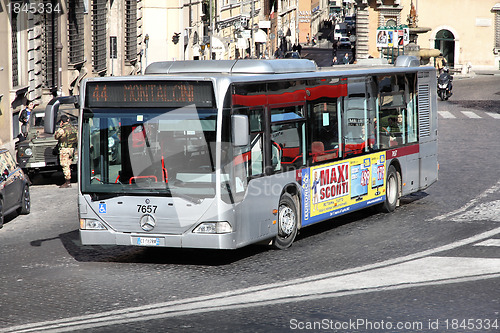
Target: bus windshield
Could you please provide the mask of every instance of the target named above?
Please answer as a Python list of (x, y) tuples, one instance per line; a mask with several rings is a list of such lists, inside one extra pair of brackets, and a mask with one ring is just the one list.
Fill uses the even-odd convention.
[(195, 201), (215, 195), (215, 149), (217, 109), (188, 107), (165, 109), (161, 108), (113, 108), (85, 109), (83, 114), (82, 135), (82, 168), (81, 172), (82, 192), (97, 195), (154, 195), (181, 196)]

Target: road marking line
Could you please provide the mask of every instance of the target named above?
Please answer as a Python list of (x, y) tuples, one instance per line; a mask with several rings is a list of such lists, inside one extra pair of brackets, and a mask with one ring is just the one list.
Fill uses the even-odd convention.
[(479, 119), (482, 117), (480, 116), (475, 113), (471, 111), (461, 111), (461, 113), (470, 118), (475, 119)]
[(500, 239), (489, 239), (479, 243), (473, 245), (475, 246), (487, 246), (500, 247)]
[(82, 329), (94, 328), (191, 314), (285, 303), (335, 297), (372, 292), (481, 280), (500, 277), (500, 258), (473, 258), (439, 257), (430, 255), (480, 241), (500, 234), (500, 227), (488, 231), (447, 245), (406, 256), (354, 268), (286, 281), (180, 300), (126, 308), (94, 314), (9, 327), (0, 329), (0, 333), (57, 332), (66, 332)]
[(489, 112), (485, 112), (486, 114), (495, 119), (500, 119), (500, 114), (496, 113)]
[(438, 113), (441, 117), (449, 119), (457, 118), (450, 112), (448, 111), (438, 111)]
[(0, 332), (65, 332), (74, 330), (94, 328), (157, 319), (240, 308), (244, 308), (326, 298), (339, 297), (348, 295), (390, 290), (473, 281), (500, 277), (500, 258), (492, 258), (431, 257), (427, 257), (370, 270), (322, 279), (298, 281), (292, 284), (278, 285), (267, 285), (211, 295), (120, 310), (104, 312), (100, 314), (75, 317), (36, 324), (23, 325), (0, 330)]
[(500, 211), (500, 200), (496, 200), (488, 202), (484, 202), (470, 208), (466, 211), (459, 215), (451, 217), (452, 221), (462, 222), (485, 221), (500, 222), (500, 214), (497, 213)]
[(438, 216), (432, 219), (433, 220), (445, 220), (443, 219), (448, 218), (451, 216), (464, 212), (472, 206), (474, 205), (480, 200), (487, 197), (491, 194), (495, 192), (500, 190), (500, 180), (494, 185), (486, 190), (478, 196), (469, 201), (469, 202), (460, 208), (451, 212)]

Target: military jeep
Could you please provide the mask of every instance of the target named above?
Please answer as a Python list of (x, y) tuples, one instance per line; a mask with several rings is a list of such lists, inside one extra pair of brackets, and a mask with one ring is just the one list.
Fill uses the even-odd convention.
[[(21, 168), (31, 177), (35, 176), (36, 174), (41, 173), (48, 175), (60, 169), (57, 141), (52, 134), (48, 134), (44, 132), (44, 124), (45, 110), (34, 110), (29, 120), (29, 127), (27, 137), (19, 136), (19, 140), (16, 144), (17, 157), (17, 161)], [(75, 115), (78, 110), (72, 109), (60, 110), (59, 115), (66, 114), (70, 119), (71, 124), (78, 127), (78, 117)], [(73, 160), (73, 167), (76, 167), (77, 161), (77, 154)]]

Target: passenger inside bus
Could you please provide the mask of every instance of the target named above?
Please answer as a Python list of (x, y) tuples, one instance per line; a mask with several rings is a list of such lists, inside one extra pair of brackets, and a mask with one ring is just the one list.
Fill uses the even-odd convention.
[(399, 114), (397, 116), (391, 117), (388, 119), (389, 123), (388, 130), (390, 134), (391, 146), (395, 146), (401, 144), (402, 142), (402, 135), (403, 131), (402, 124), (402, 116), (403, 115)]
[(309, 152), (309, 157), (313, 163), (328, 161), (338, 158), (339, 146), (339, 140), (337, 112), (337, 99), (328, 99), (322, 98), (322, 99), (309, 103), (309, 116), (311, 120), (309, 124), (310, 132), (310, 139), (311, 144)]
[(313, 141), (311, 145), (311, 153), (313, 161), (314, 162), (320, 162), (335, 159), (338, 157), (338, 149), (327, 153), (325, 150), (323, 142), (319, 141)]

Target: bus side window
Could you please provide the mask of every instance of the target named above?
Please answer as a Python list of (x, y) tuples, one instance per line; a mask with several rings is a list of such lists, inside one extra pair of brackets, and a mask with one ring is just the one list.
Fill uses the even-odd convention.
[(367, 149), (367, 142), (371, 142), (374, 140), (368, 140), (372, 133), (367, 131), (370, 121), (367, 97), (367, 83), (365, 78), (348, 78), (348, 96), (343, 99), (342, 122), (343, 133), (342, 134), (345, 153), (345, 157), (366, 153)]
[(337, 107), (337, 98), (329, 98), (314, 101), (308, 105), (309, 119), (309, 140), (310, 144), (309, 157), (313, 163), (329, 161), (338, 158), (339, 150)]
[(405, 144), (407, 143), (407, 131), (409, 130), (408, 117), (408, 105), (406, 101), (409, 97), (407, 86), (408, 86), (406, 78), (402, 75), (392, 75), (378, 78), (379, 82), (379, 95), (380, 111), (379, 115), (380, 125), (379, 132), (382, 148), (389, 148)]
[[(245, 173), (247, 179), (264, 174), (264, 150), (263, 137), (264, 139), (263, 130), (263, 109), (255, 109), (251, 110), (247, 108), (239, 108), (233, 110), (234, 114), (243, 114), (249, 116), (250, 130), (250, 141), (249, 145), (235, 150), (234, 162), (237, 169)], [(243, 167), (245, 170), (241, 170)]]
[(416, 83), (416, 74), (406, 74), (407, 83), (406, 96), (407, 106), (405, 116), (407, 121), (405, 122), (408, 135), (408, 143), (412, 143), (417, 142), (418, 117), (416, 105), (416, 95), (415, 91)]
[(297, 106), (289, 106), (271, 109), (271, 138), (273, 146), (278, 145), (281, 151), (273, 149), (272, 151), (281, 157), (279, 161), (277, 160), (278, 156), (271, 156), (273, 160), (282, 165), (279, 169), (274, 161), (270, 161), (274, 171), (279, 171), (280, 169), (284, 171), (291, 170), (301, 167), (304, 163), (303, 159), (304, 139), (305, 125), (302, 111), (303, 105)]

